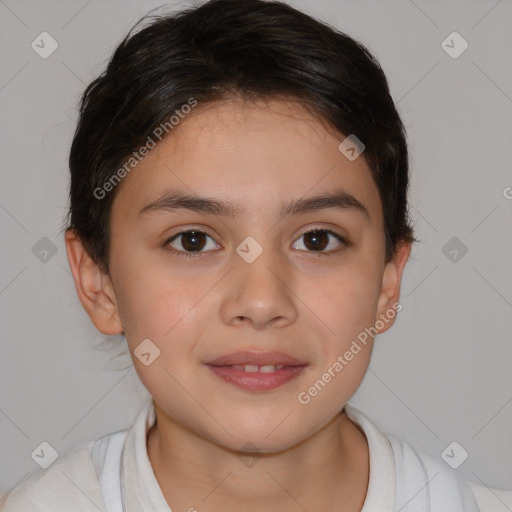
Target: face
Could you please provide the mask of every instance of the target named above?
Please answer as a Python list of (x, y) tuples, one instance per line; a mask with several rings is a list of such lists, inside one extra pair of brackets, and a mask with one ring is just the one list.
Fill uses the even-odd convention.
[[(365, 159), (348, 160), (337, 148), (345, 136), (331, 132), (292, 102), (272, 101), (257, 104), (226, 100), (190, 114), (123, 179), (112, 207), (110, 267), (112, 303), (128, 344), (137, 373), (152, 396), (160, 414), (200, 436), (235, 451), (250, 442), (263, 452), (284, 450), (313, 435), (336, 415), (362, 382), (371, 356), (372, 338), (354, 348), (354, 340), (386, 314), (389, 318), (379, 332), (390, 327), (405, 258), (385, 264), (382, 205)], [(207, 365), (220, 357), (241, 351), (249, 352), (241, 358), (262, 356), (257, 376), (239, 359), (242, 369), (224, 363), (224, 370)], [(232, 205), (233, 213), (197, 202), (177, 207), (159, 200), (168, 193), (205, 198)], [(316, 208), (287, 208), (301, 201), (338, 192), (338, 201), (316, 202)], [(277, 351), (296, 359), (279, 370), (264, 368), (283, 359), (269, 351)], [(95, 325), (105, 332), (107, 327), (98, 320)], [(144, 351), (143, 362), (134, 354)], [(343, 356), (352, 349), (352, 358)]]

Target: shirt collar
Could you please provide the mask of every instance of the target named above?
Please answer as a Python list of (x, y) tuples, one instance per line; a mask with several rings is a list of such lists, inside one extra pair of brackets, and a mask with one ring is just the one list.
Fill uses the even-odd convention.
[(147, 450), (147, 433), (156, 421), (156, 414), (152, 397), (142, 409), (127, 436), (125, 447), (122, 458), (121, 475), (121, 484), (124, 512), (152, 512), (156, 510), (160, 512), (172, 512), (165, 499), (157, 480), (150, 462)]
[(365, 501), (361, 512), (393, 512), (395, 501), (396, 478), (394, 454), (390, 443), (386, 436), (381, 432), (378, 429), (368, 417), (354, 407), (347, 403), (344, 409), (347, 415), (354, 423), (358, 425), (366, 436), (369, 447), (370, 468), (368, 489)]

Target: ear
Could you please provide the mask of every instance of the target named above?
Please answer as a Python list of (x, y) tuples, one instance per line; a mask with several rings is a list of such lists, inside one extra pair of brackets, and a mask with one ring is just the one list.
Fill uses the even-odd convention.
[(99, 268), (86, 251), (80, 239), (72, 229), (67, 229), (65, 236), (66, 250), (69, 264), (74, 280), (79, 299), (95, 326), (104, 334), (119, 334), (123, 332), (114, 291), (110, 278)]
[[(375, 321), (380, 320), (379, 324), (384, 324), (383, 328), (377, 328), (378, 332), (382, 333), (389, 329), (393, 324), (396, 317), (396, 312), (402, 308), (399, 306), (400, 290), (403, 270), (411, 252), (411, 243), (407, 242), (399, 244), (391, 261), (386, 264), (384, 269), (380, 294), (378, 299), (377, 314)], [(389, 315), (392, 310), (393, 316)]]

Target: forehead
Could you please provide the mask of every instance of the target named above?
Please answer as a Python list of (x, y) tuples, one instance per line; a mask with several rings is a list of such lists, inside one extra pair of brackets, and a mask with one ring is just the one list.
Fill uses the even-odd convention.
[(282, 210), (282, 203), (301, 197), (334, 190), (344, 190), (365, 205), (372, 219), (379, 223), (381, 212), (379, 195), (368, 166), (362, 157), (350, 162), (337, 148), (345, 137), (311, 115), (299, 102), (276, 100), (253, 102), (238, 100), (228, 100), (200, 107), (183, 117), (166, 138), (147, 154), (120, 183), (115, 200), (115, 210), (123, 210), (123, 216), (135, 217), (141, 209), (167, 191), (176, 191), (182, 194), (222, 198), (236, 205), (239, 215), (249, 211), (275, 208), (276, 213)]

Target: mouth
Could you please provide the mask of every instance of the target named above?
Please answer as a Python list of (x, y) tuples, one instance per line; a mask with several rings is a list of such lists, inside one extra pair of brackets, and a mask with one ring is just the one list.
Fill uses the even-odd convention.
[(308, 364), (296, 358), (281, 352), (260, 352), (242, 351), (226, 355), (206, 363), (207, 368), (224, 381), (241, 389), (252, 391), (264, 391), (274, 389), (291, 381), (304, 371)]
[(260, 365), (262, 366), (247, 364), (245, 365), (232, 365), (231, 368), (235, 370), (243, 371), (247, 373), (257, 373), (255, 372), (264, 373), (270, 373), (274, 372), (283, 368), (284, 366), (283, 364), (271, 365)]

